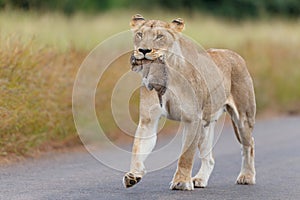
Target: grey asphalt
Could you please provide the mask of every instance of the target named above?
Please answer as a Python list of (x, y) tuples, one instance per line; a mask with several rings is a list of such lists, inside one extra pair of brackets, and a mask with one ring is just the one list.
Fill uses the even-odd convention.
[[(167, 167), (147, 174), (139, 184), (130, 189), (125, 189), (122, 184), (121, 180), (124, 173), (109, 168), (103, 165), (89, 154), (85, 151), (62, 153), (55, 155), (48, 155), (39, 159), (33, 159), (20, 163), (0, 167), (0, 200), (32, 200), (30, 199), (38, 200), (49, 199), (53, 200), (80, 199), (202, 199), (270, 199), (274, 200), (279, 199), (300, 199), (300, 117), (285, 117), (269, 120), (258, 121), (255, 128), (254, 135), (256, 142), (256, 158), (257, 184), (252, 186), (238, 185), (234, 183), (239, 172), (241, 161), (240, 149), (231, 127), (226, 125), (214, 150), (216, 165), (207, 188), (190, 191), (169, 191), (168, 185), (176, 168), (176, 164), (174, 163)], [(199, 162), (195, 162), (195, 167), (199, 168)], [(123, 158), (119, 158), (121, 163)]]

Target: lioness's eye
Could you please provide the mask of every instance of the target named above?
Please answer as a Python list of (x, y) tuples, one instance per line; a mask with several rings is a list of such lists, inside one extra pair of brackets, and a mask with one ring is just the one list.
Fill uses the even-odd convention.
[(136, 35), (137, 37), (141, 39), (143, 35), (141, 32), (138, 32)]
[(156, 37), (156, 39), (160, 39), (164, 37), (164, 35), (162, 34), (158, 34)]

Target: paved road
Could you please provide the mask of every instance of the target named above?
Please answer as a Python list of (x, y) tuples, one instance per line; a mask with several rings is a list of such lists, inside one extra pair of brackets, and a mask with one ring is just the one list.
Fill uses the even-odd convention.
[[(203, 189), (197, 189), (193, 191), (172, 191), (168, 190), (168, 185), (175, 170), (177, 164), (172, 164), (164, 169), (147, 174), (137, 186), (130, 189), (124, 189), (121, 182), (123, 172), (119, 172), (104, 166), (85, 151), (66, 153), (53, 156), (52, 155), (42, 159), (27, 161), (21, 164), (15, 164), (10, 166), (0, 167), (0, 199), (7, 200), (21, 199), (28, 200), (32, 199), (36, 200), (49, 199), (53, 200), (82, 199), (196, 199), (283, 199), (300, 199), (300, 117), (290, 117), (278, 119), (261, 121), (257, 122), (254, 135), (256, 140), (256, 156), (257, 184), (253, 186), (243, 186), (233, 184), (240, 169), (240, 148), (235, 138), (231, 127), (225, 127), (219, 140), (214, 150), (216, 161), (216, 165), (207, 188)], [(196, 167), (200, 164), (196, 162)]]

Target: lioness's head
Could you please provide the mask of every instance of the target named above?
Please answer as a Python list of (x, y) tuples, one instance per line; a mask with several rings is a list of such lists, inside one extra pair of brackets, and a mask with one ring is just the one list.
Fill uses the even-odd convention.
[(132, 17), (130, 24), (132, 30), (134, 35), (134, 51), (133, 55), (136, 59), (140, 60), (145, 59), (150, 60), (154, 60), (162, 56), (165, 57), (169, 50), (173, 48), (174, 43), (178, 38), (180, 33), (184, 28), (184, 21), (179, 18), (174, 20), (170, 23), (165, 22), (157, 20), (145, 20), (143, 16), (137, 14)]

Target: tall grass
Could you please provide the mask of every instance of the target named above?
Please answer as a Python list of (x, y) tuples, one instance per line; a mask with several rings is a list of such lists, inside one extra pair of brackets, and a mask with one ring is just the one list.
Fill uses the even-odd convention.
[[(0, 12), (0, 151), (0, 156), (15, 155), (27, 155), (36, 149), (44, 148), (50, 142), (60, 143), (72, 140), (77, 137), (72, 117), (71, 97), (73, 82), (80, 64), (91, 49), (111, 35), (128, 29), (128, 23), (131, 17), (136, 12), (123, 11), (104, 13), (95, 16), (90, 16), (78, 14), (71, 18), (66, 17), (59, 14), (45, 14), (14, 12)], [(300, 21), (271, 20), (267, 21), (249, 21), (236, 23), (197, 14), (192, 15), (168, 13), (160, 11), (156, 13), (145, 13), (144, 16), (150, 18), (158, 18), (169, 21), (177, 17), (183, 17), (186, 22), (186, 34), (193, 38), (206, 48), (214, 47), (231, 49), (240, 53), (248, 63), (248, 67), (254, 79), (259, 113), (270, 110), (280, 113), (300, 113)], [(101, 114), (110, 114), (110, 92), (97, 94), (97, 108), (101, 110)], [(111, 117), (106, 117), (104, 126), (113, 138), (117, 137), (117, 129)], [(109, 73), (111, 81), (121, 75), (115, 66)], [(137, 115), (136, 106), (133, 110), (133, 114)], [(106, 83), (113, 84), (114, 80)]]
[(70, 139), (76, 136), (72, 118), (71, 105), (71, 90), (76, 71), (85, 54), (70, 49), (61, 54), (54, 48), (39, 46), (34, 39), (23, 42), (16, 36), (0, 36), (0, 61), (1, 65), (0, 76), (0, 134), (1, 138), (0, 143), (0, 155), (5, 156), (8, 154), (23, 155), (29, 154), (31, 150), (38, 148), (51, 141)]

